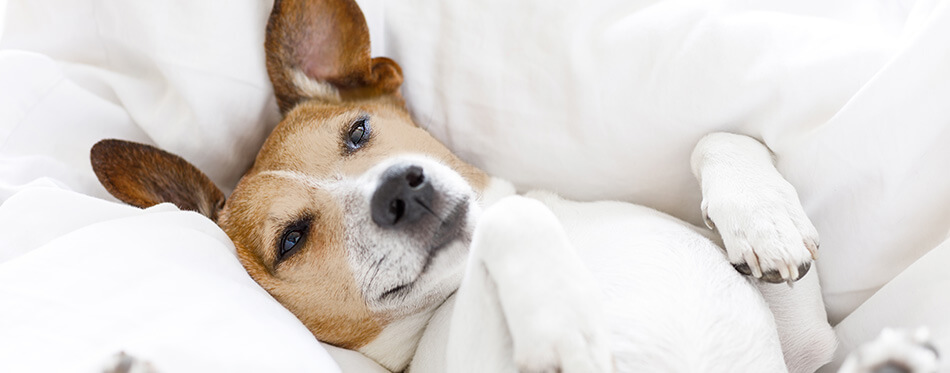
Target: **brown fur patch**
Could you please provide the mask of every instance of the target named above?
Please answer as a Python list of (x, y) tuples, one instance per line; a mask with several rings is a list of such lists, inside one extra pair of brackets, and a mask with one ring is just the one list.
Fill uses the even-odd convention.
[[(351, 273), (343, 241), (342, 212), (324, 192), (266, 174), (251, 177), (241, 184), (245, 187), (233, 194), (233, 200), (222, 215), (221, 225), (235, 243), (241, 262), (256, 281), (292, 312), (322, 341), (346, 348), (355, 349), (371, 341), (383, 329), (379, 317), (369, 311)], [(304, 248), (286, 261), (276, 264), (277, 241), (281, 235), (284, 223), (302, 215), (314, 216)]]

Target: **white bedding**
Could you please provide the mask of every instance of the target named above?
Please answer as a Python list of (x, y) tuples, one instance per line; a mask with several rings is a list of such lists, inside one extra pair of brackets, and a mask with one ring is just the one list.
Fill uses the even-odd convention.
[(0, 273), (0, 331), (0, 372), (101, 371), (108, 357), (120, 351), (150, 362), (162, 372), (197, 371), (327, 371), (333, 364), (328, 354), (301, 323), (245, 274), (228, 237), (209, 220), (196, 213), (182, 212), (170, 204), (161, 204), (145, 211), (54, 188), (33, 188), (8, 199), (0, 211), (0, 225), (18, 227), (17, 231), (6, 231), (0, 238), (3, 247), (35, 249), (3, 263)]
[[(604, 0), (508, 1), (360, 0), (371, 28), (375, 52), (400, 61), (406, 80), (403, 91), (418, 122), (471, 162), (526, 189), (541, 187), (576, 199), (621, 199), (642, 203), (698, 223), (699, 190), (689, 173), (688, 154), (695, 141), (709, 131), (726, 130), (757, 136), (775, 151), (780, 170), (796, 187), (823, 240), (819, 269), (829, 313), (842, 339), (841, 355), (885, 326), (930, 325), (942, 350), (950, 351), (950, 281), (950, 244), (943, 244), (950, 229), (950, 73), (950, 4), (940, 0), (748, 2), (744, 1)], [(119, 347), (148, 352), (158, 365), (193, 370), (231, 356), (205, 342), (221, 340), (218, 327), (245, 327), (255, 315), (272, 321), (247, 332), (266, 334), (265, 325), (281, 330), (259, 340), (296, 345), (279, 353), (298, 364), (336, 369), (316, 343), (304, 342), (307, 332), (243, 275), (220, 231), (190, 214), (153, 210), (140, 217), (133, 210), (82, 198), (81, 194), (110, 199), (91, 173), (87, 150), (99, 139), (110, 137), (151, 143), (181, 155), (204, 170), (224, 191), (231, 189), (278, 118), (263, 64), (263, 31), (271, 1), (15, 0), (0, 3), (0, 202), (0, 217), (0, 278), (42, 277), (42, 283), (0, 280), (0, 355), (0, 372), (37, 363), (52, 370), (84, 370)], [(188, 287), (148, 270), (160, 246), (174, 248), (160, 257), (172, 264), (198, 260), (216, 271), (187, 273), (202, 287), (242, 286), (220, 304), (257, 302), (243, 313), (179, 314), (175, 322), (193, 326), (191, 341), (166, 349), (167, 338), (154, 329), (133, 339), (113, 324), (89, 340), (90, 330), (72, 326), (43, 334), (20, 324), (44, 328), (51, 314), (65, 321), (81, 319), (62, 309), (99, 306), (106, 275), (121, 271), (130, 277), (121, 284), (155, 283), (155, 287), (124, 287), (117, 294), (147, 290), (149, 295), (127, 296), (133, 314), (146, 309), (153, 296), (178, 302), (193, 302)], [(101, 230), (111, 225), (152, 238), (146, 242), (122, 240), (128, 251), (114, 257), (116, 242)], [(71, 342), (84, 347), (68, 351), (73, 360), (42, 359), (34, 351), (56, 354)], [(44, 190), (10, 197), (31, 183), (57, 186), (80, 194)], [(189, 233), (195, 240), (154, 233), (160, 227)], [(133, 222), (159, 218), (163, 225), (143, 227)], [(131, 322), (143, 327), (158, 322), (144, 316)], [(209, 358), (192, 355), (203, 342)], [(48, 205), (45, 192), (62, 198)], [(66, 261), (82, 257), (82, 267)]]

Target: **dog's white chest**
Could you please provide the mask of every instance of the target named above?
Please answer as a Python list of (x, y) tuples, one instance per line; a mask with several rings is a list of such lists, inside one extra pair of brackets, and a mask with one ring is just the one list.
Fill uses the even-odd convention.
[[(757, 290), (729, 264), (721, 250), (693, 226), (649, 208), (620, 202), (603, 202), (583, 203), (567, 201), (548, 193), (530, 193), (525, 196), (540, 200), (552, 210), (561, 223), (569, 239), (600, 287), (618, 371), (742, 371), (743, 365), (763, 371), (783, 371), (785, 367), (771, 313)], [(772, 362), (775, 368), (769, 370), (762, 362)]]
[[(786, 369), (775, 325), (768, 307), (755, 287), (729, 264), (721, 249), (695, 227), (649, 208), (620, 202), (576, 202), (564, 200), (551, 193), (531, 192), (524, 196), (539, 201), (551, 211), (561, 229), (569, 247), (577, 255), (566, 255), (562, 247), (546, 247), (545, 233), (533, 236), (530, 220), (517, 220), (527, 225), (502, 225), (498, 234), (488, 233), (491, 243), (482, 242), (474, 251), (463, 286), (433, 316), (421, 341), (411, 371), (444, 371), (446, 354), (461, 349), (465, 352), (447, 360), (464, 363), (470, 371), (507, 369), (506, 362), (487, 362), (474, 356), (511, 356), (512, 339), (533, 340), (546, 336), (526, 336), (512, 325), (533, 324), (534, 314), (544, 317), (550, 307), (570, 309), (583, 313), (592, 309), (577, 296), (577, 289), (565, 290), (565, 284), (582, 283), (579, 274), (590, 274), (589, 289), (582, 291), (599, 297), (601, 308), (597, 310), (605, 327), (616, 370), (620, 372), (651, 371), (689, 372), (782, 371)], [(536, 328), (572, 329), (584, 324), (582, 319)], [(511, 287), (519, 294), (516, 302), (507, 304), (501, 314), (497, 299), (510, 299)], [(463, 346), (452, 345), (453, 338), (461, 333), (479, 341), (466, 340)], [(482, 268), (489, 268), (490, 279), (479, 276)], [(518, 212), (507, 207), (505, 214)], [(508, 239), (504, 232), (516, 232)], [(502, 336), (497, 340), (486, 336)]]

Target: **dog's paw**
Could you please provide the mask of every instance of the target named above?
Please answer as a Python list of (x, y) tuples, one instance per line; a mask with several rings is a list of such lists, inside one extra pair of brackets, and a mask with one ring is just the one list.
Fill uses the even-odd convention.
[(931, 344), (928, 330), (921, 328), (914, 331), (889, 329), (884, 329), (878, 338), (861, 346), (848, 357), (838, 373), (922, 373), (937, 372), (939, 359), (939, 355), (935, 347)]
[(136, 358), (120, 351), (111, 357), (107, 363), (103, 366), (103, 373), (155, 373), (157, 372), (151, 363)]
[(520, 372), (611, 372), (613, 364), (597, 284), (572, 247), (559, 221), (549, 208), (537, 200), (523, 197), (507, 197), (486, 210), (479, 222), (473, 243), (495, 282), (513, 344), (513, 359)]
[(773, 283), (796, 281), (805, 275), (810, 268), (813, 260), (817, 259), (819, 240), (817, 231), (805, 213), (794, 188), (779, 176), (775, 178), (763, 178), (753, 187), (739, 183), (722, 185), (705, 193), (701, 208), (707, 227), (719, 229), (729, 260), (739, 272)]
[(602, 372), (613, 372), (613, 361), (605, 335), (599, 321), (592, 318), (591, 313), (581, 307), (566, 307), (562, 305), (551, 308), (540, 308), (516, 330), (512, 330), (514, 343), (514, 360), (519, 372), (526, 373), (535, 373)]

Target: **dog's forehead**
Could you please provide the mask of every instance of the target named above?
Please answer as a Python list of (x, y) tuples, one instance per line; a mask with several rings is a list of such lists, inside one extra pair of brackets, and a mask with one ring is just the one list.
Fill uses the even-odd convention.
[[(397, 133), (401, 131), (393, 131), (392, 127), (415, 127), (407, 113), (397, 109), (385, 102), (367, 101), (345, 104), (325, 104), (314, 100), (299, 105), (289, 112), (268, 138), (258, 155), (252, 173), (274, 170), (291, 170), (318, 177), (327, 177), (334, 173), (358, 173), (364, 171), (372, 162), (360, 162), (384, 154), (390, 147), (385, 144), (390, 141), (384, 137), (374, 136), (374, 144), (350, 155), (342, 144), (351, 125), (360, 118), (368, 118), (372, 133), (384, 132)], [(380, 146), (375, 146), (377, 142), (381, 142)]]
[(258, 155), (255, 165), (255, 171), (259, 172), (271, 170), (320, 171), (341, 158), (341, 149), (339, 138), (341, 124), (359, 116), (362, 110), (357, 108), (309, 105), (308, 107), (295, 109), (285, 117), (268, 138)]

